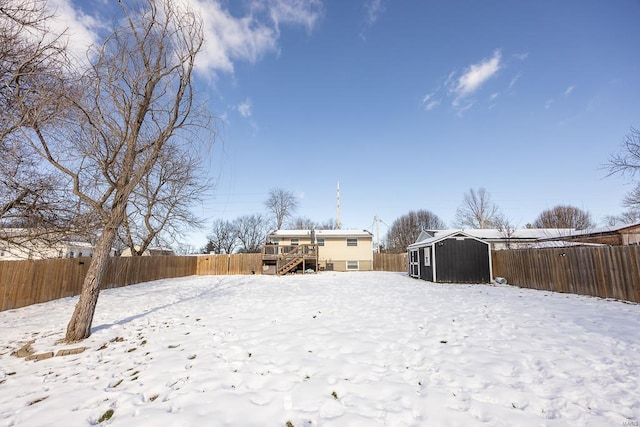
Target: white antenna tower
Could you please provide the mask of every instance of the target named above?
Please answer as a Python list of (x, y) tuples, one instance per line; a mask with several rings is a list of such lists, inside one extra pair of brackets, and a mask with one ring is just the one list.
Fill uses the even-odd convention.
[(338, 180), (337, 187), (337, 214), (336, 225), (336, 229), (340, 229), (341, 228), (340, 219), (340, 189), (339, 182)]

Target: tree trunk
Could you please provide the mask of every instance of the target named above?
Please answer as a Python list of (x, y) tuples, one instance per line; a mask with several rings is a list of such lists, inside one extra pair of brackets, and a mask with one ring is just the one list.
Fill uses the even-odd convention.
[(101, 284), (109, 262), (112, 246), (116, 236), (116, 229), (113, 227), (106, 227), (97, 242), (89, 268), (84, 280), (80, 296), (68, 325), (65, 340), (68, 342), (75, 342), (88, 338), (91, 333), (91, 326), (98, 299)]

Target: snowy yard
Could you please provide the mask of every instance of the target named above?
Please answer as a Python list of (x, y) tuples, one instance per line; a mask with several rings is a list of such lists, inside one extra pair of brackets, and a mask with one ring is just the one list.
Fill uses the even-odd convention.
[[(0, 426), (91, 425), (112, 409), (112, 417), (102, 423), (120, 426), (369, 426), (476, 425), (509, 426), (626, 426), (640, 425), (640, 305), (505, 286), (473, 285), (438, 285), (412, 279), (401, 273), (327, 273), (299, 276), (208, 276), (165, 280), (105, 291), (100, 296), (90, 339), (72, 346), (58, 344), (77, 298), (70, 298), (0, 313)], [(33, 338), (37, 353), (87, 345), (84, 353), (29, 362), (9, 354)]]

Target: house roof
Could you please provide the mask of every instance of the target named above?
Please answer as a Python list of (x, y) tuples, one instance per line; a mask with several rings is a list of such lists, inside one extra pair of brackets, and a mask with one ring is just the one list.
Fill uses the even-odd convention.
[[(316, 237), (372, 237), (371, 233), (365, 230), (346, 230), (340, 229), (338, 230), (314, 230)], [(308, 229), (303, 230), (277, 230), (273, 231), (268, 234), (269, 237), (310, 237), (312, 230)]]
[(531, 244), (529, 248), (533, 249), (556, 248), (560, 248), (582, 246), (595, 247), (608, 246), (604, 244), (594, 243), (588, 243), (572, 241), (554, 240), (550, 240), (548, 241), (542, 241)]
[(618, 233), (629, 229), (640, 228), (640, 223), (636, 224), (626, 224), (615, 226), (608, 226), (598, 227), (580, 230), (575, 230), (570, 234), (566, 236), (568, 237), (591, 236), (595, 235), (612, 234), (622, 234)]

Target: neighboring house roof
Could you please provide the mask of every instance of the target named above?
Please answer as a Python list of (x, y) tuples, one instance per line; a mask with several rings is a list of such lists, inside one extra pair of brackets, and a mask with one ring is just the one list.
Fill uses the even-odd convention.
[(551, 240), (549, 241), (540, 241), (532, 244), (528, 247), (532, 249), (556, 248), (560, 248), (582, 246), (595, 247), (608, 246), (604, 244), (594, 243), (589, 243), (572, 241), (556, 240)]
[[(504, 230), (494, 229), (464, 229), (460, 230), (474, 237), (486, 240), (502, 240), (509, 239), (530, 240), (534, 240), (546, 238), (557, 238), (570, 235), (576, 230), (572, 228), (558, 228), (554, 229), (546, 228), (525, 228), (523, 229), (515, 229), (508, 232)], [(451, 230), (424, 230), (428, 233), (431, 232), (435, 236), (443, 234), (448, 234), (454, 231), (459, 231), (455, 229)]]
[(571, 233), (566, 236), (567, 237), (596, 236), (599, 235), (617, 234), (621, 234), (626, 231), (630, 231), (636, 228), (640, 228), (640, 223), (636, 224), (627, 224), (615, 226), (608, 226), (598, 227), (580, 230), (575, 230)]

